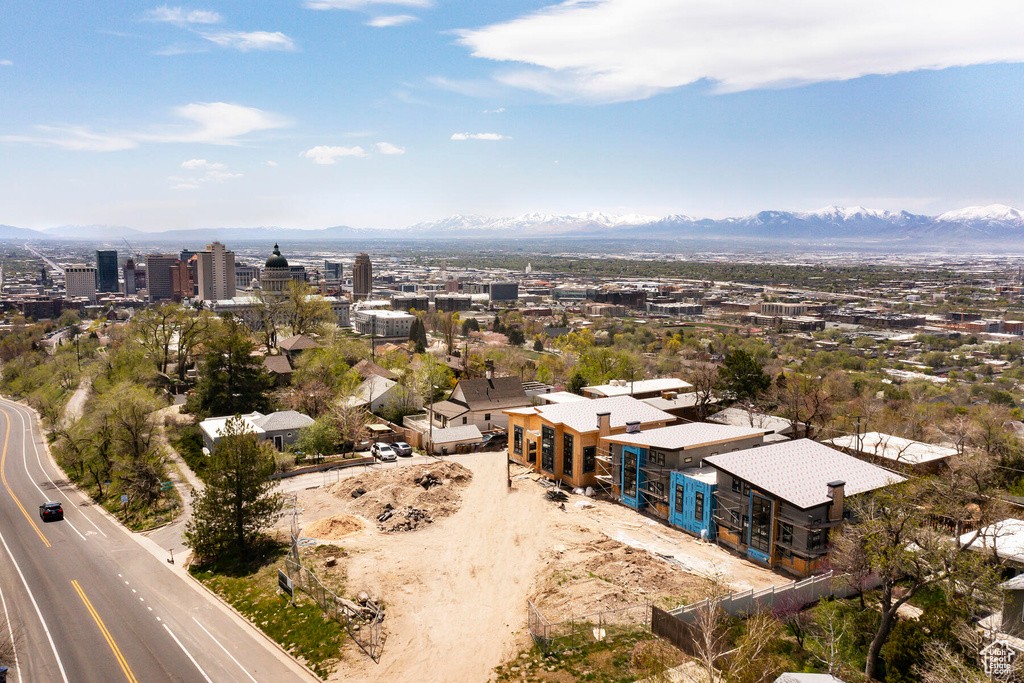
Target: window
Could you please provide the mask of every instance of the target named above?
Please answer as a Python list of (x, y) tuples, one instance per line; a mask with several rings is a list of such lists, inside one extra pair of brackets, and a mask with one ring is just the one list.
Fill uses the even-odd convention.
[(583, 448), (583, 473), (592, 473), (596, 471), (596, 446), (587, 446)]
[(623, 488), (622, 486), (623, 495), (632, 498), (636, 498), (637, 470), (637, 464), (638, 456), (635, 452), (623, 450)]
[(573, 435), (568, 433), (563, 433), (563, 448), (562, 453), (563, 461), (562, 466), (563, 474), (573, 478), (573, 471), (574, 439)]
[(541, 431), (541, 465), (542, 469), (550, 473), (554, 474), (555, 454), (555, 448), (554, 444), (555, 436), (555, 430), (547, 426), (542, 426)]
[(649, 452), (650, 458), (649, 458), (651, 463), (656, 465), (663, 466), (665, 465), (665, 456), (664, 452), (653, 450)]
[(688, 464), (692, 462), (693, 458), (691, 457), (687, 457), (685, 458), (684, 459), (684, 464)]
[(523, 429), (520, 425), (513, 428), (513, 453), (521, 456), (523, 452)]
[(491, 415), (490, 413), (486, 413), (484, 416), (484, 420), (486, 421), (490, 421), (491, 419)]
[(463, 417), (462, 420), (462, 424), (467, 424), (468, 417)]
[(749, 495), (751, 490), (749, 485), (745, 483), (744, 482), (742, 494), (745, 496)]
[(537, 445), (536, 441), (528, 441), (527, 445), (528, 447), (528, 463), (535, 463), (537, 458)]
[(793, 525), (788, 523), (782, 522), (780, 525), (780, 543), (787, 545), (792, 545), (793, 541)]
[(685, 503), (685, 489), (683, 485), (677, 485), (675, 492), (675, 508), (676, 514), (682, 514)]
[(695, 493), (695, 503), (694, 518), (698, 520), (702, 520), (704, 516), (704, 493), (700, 491)]
[(822, 548), (823, 544), (823, 532), (820, 528), (809, 532), (807, 545), (809, 550), (817, 550)]
[(772, 512), (771, 501), (759, 496), (754, 496), (751, 507), (750, 530), (750, 536), (748, 544), (753, 549), (765, 554), (769, 554), (771, 529), (770, 525)]
[(732, 482), (732, 491), (738, 493), (742, 492), (742, 483), (740, 479), (733, 477)]

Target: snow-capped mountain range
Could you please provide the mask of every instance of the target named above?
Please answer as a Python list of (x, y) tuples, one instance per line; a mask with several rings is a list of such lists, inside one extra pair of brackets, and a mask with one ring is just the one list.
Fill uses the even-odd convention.
[(716, 240), (743, 239), (819, 242), (901, 242), (909, 246), (914, 240), (929, 239), (949, 242), (1024, 243), (1024, 211), (1003, 205), (968, 207), (934, 216), (851, 207), (830, 206), (816, 211), (765, 211), (741, 217), (714, 219), (675, 214), (663, 217), (595, 212), (561, 215), (529, 213), (518, 216), (495, 218), (473, 215), (456, 215), (395, 229), (354, 228), (342, 226), (311, 230), (277, 228), (272, 226), (216, 228), (154, 232), (111, 226), (62, 226), (39, 231), (0, 225), (0, 239), (118, 241), (123, 237), (148, 241), (266, 240), (441, 239), (486, 238), (491, 240), (552, 238), (657, 239), (695, 239)]

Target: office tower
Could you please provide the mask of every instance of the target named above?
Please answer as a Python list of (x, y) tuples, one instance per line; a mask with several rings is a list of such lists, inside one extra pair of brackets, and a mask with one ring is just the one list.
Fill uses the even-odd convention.
[(170, 268), (172, 298), (176, 301), (181, 301), (192, 297), (195, 291), (194, 272), (193, 266), (195, 257), (194, 255), (191, 264), (178, 259), (174, 263)]
[(365, 300), (369, 298), (372, 291), (372, 265), (368, 254), (363, 253), (356, 256), (353, 271), (353, 300)]
[(171, 271), (179, 263), (183, 263), (175, 254), (151, 254), (146, 256), (146, 271), (148, 302), (167, 301), (173, 300), (174, 294)]
[(118, 279), (117, 250), (96, 250), (97, 292), (119, 292)]
[(136, 279), (136, 270), (134, 260), (130, 257), (126, 262), (123, 268), (124, 288), (124, 293), (127, 295), (132, 295), (137, 292)]
[(254, 288), (254, 280), (255, 282), (255, 288), (259, 288), (260, 270), (258, 266), (247, 265), (243, 264), (235, 264), (235, 274), (236, 290), (250, 290)]
[(299, 265), (291, 265), (289, 267), (291, 279), (297, 282), (303, 283), (307, 283), (307, 275), (305, 266)]
[(343, 279), (343, 264), (340, 262), (333, 262), (325, 259), (324, 264), (324, 277), (328, 284), (337, 284)]
[(236, 290), (234, 252), (226, 250), (223, 244), (216, 241), (208, 245), (206, 252), (198, 252), (194, 255), (197, 296), (202, 301), (231, 299), (235, 296)]
[(268, 295), (281, 297), (285, 296), (291, 277), (290, 268), (286, 258), (282, 256), (278, 245), (275, 242), (273, 253), (266, 261), (261, 280), (262, 290)]
[(92, 266), (82, 265), (73, 265), (65, 268), (65, 285), (68, 298), (86, 298), (92, 301), (96, 301), (96, 268)]

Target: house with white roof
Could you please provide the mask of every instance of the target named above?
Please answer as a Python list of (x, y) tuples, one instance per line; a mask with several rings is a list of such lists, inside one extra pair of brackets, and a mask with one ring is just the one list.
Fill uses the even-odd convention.
[[(305, 428), (314, 423), (312, 418), (296, 411), (280, 411), (265, 415), (255, 412), (239, 416), (246, 423), (247, 429), (256, 435), (258, 439), (270, 442), (276, 450), (283, 451), (285, 447), (294, 443)], [(220, 443), (226, 423), (235, 416), (211, 417), (199, 423), (205, 449), (212, 453), (219, 441)]]
[(861, 435), (847, 435), (835, 438), (825, 442), (850, 454), (873, 462), (882, 466), (920, 474), (936, 473), (947, 465), (949, 460), (959, 454), (956, 448), (920, 442), (878, 432), (868, 432)]
[(749, 559), (773, 568), (779, 568), (800, 576), (806, 576), (816, 571), (828, 555), (830, 533), (839, 528), (850, 515), (846, 500), (904, 481), (903, 477), (814, 441), (802, 439), (706, 457), (703, 462), (716, 470), (715, 518), (717, 541), (746, 555)]
[(638, 399), (661, 397), (667, 394), (673, 394), (685, 393), (693, 391), (693, 385), (680, 379), (672, 378), (655, 378), (656, 379), (630, 381), (626, 380), (613, 380), (607, 384), (588, 386), (582, 389), (583, 395), (588, 398), (606, 398), (620, 396), (631, 396)]
[(612, 496), (623, 504), (638, 510), (645, 510), (695, 534), (714, 538), (714, 528), (712, 524), (713, 498), (716, 481), (715, 471), (704, 467), (704, 458), (721, 453), (759, 447), (769, 430), (707, 423), (690, 423), (609, 436), (601, 439), (599, 460), (604, 467), (597, 479), (611, 486)]
[(509, 438), (508, 452), (511, 459), (572, 487), (586, 487), (598, 484), (597, 460), (601, 437), (666, 426), (674, 420), (673, 416), (628, 396), (617, 397), (507, 409), (502, 412), (508, 416)]

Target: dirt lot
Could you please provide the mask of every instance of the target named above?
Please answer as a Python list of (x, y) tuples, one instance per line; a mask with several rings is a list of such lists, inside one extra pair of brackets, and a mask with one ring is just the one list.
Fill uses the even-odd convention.
[[(363, 528), (334, 542), (343, 547), (347, 592), (366, 590), (386, 603), (388, 641), (379, 665), (371, 662), (357, 650), (350, 651), (330, 681), (485, 681), (491, 679), (494, 667), (530, 643), (526, 625), (526, 601), (532, 598), (550, 621), (607, 608), (651, 601), (673, 606), (702, 583), (702, 577), (714, 576), (737, 589), (760, 588), (786, 579), (615, 504), (571, 495), (564, 509), (544, 498), (545, 489), (531, 477), (514, 476), (514, 489), (510, 494), (505, 487), (505, 454), (501, 452), (448, 457), (443, 464), (464, 466), (473, 475), (457, 481), (450, 469), (447, 484), (425, 490), (414, 484), (395, 485), (399, 477), (411, 481), (420, 474), (412, 466), (394, 468), (373, 487), (357, 479), (382, 476), (376, 471), (345, 480), (328, 489), (320, 488), (299, 492), (304, 535), (311, 536), (315, 521), (339, 514), (362, 518)], [(375, 519), (381, 504), (432, 507), (433, 522), (406, 533), (383, 532)], [(368, 491), (353, 500), (350, 492), (360, 486)], [(440, 502), (419, 497), (431, 493), (445, 498)]]

